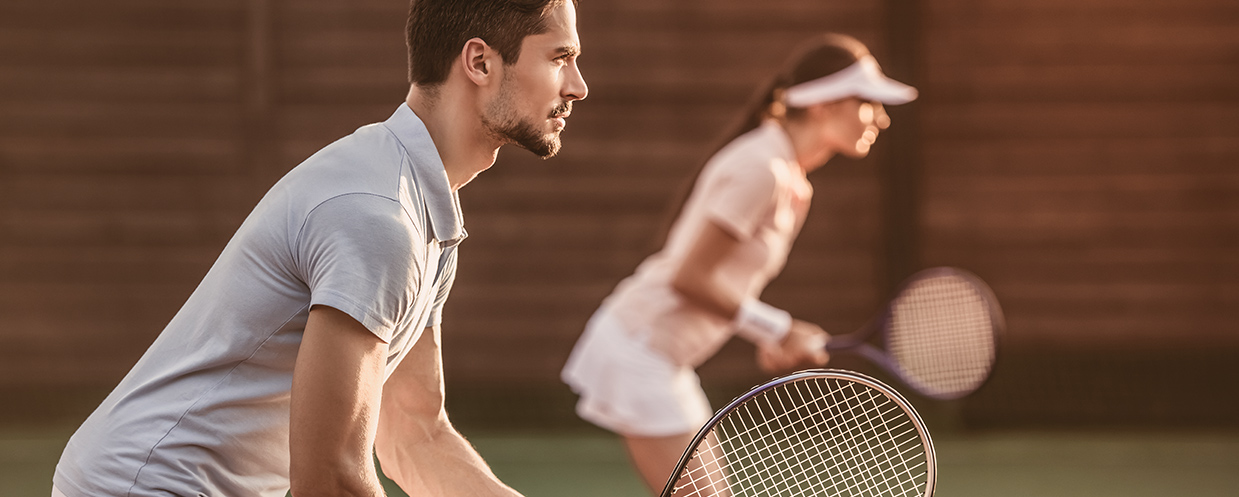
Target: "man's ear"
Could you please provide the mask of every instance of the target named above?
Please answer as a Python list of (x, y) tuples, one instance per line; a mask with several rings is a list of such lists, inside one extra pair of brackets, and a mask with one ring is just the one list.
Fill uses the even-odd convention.
[(499, 63), (498, 54), (483, 40), (479, 38), (473, 38), (465, 42), (460, 55), (460, 62), (467, 77), (477, 85), (484, 86), (490, 82), (495, 72), (495, 66)]

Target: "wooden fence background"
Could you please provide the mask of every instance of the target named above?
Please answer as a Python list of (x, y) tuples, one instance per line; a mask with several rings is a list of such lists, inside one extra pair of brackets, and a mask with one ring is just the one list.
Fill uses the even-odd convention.
[[(1234, 391), (1239, 350), (1239, 5), (1231, 0), (766, 0), (581, 0), (579, 24), (590, 97), (576, 106), (560, 157), (545, 162), (505, 148), (497, 165), (462, 191), (470, 237), (462, 249), (460, 274), (445, 318), (447, 378), (462, 416), (483, 420), (518, 410), (531, 419), (571, 419), (570, 398), (556, 374), (595, 305), (653, 249), (671, 199), (760, 82), (798, 41), (821, 30), (847, 32), (868, 43), (890, 74), (921, 87), (920, 101), (891, 111), (895, 122), (866, 161), (837, 160), (814, 176), (814, 209), (785, 272), (768, 290), (765, 298), (831, 330), (850, 331), (875, 311), (894, 281), (919, 267), (958, 264), (992, 283), (1010, 322), (999, 371), (980, 395), (946, 408), (971, 426), (1007, 426), (1026, 423), (1235, 423), (1239, 401), (1210, 399), (1212, 391)], [(4, 415), (29, 417), (89, 409), (123, 375), (184, 301), (257, 199), (282, 174), (314, 151), (359, 126), (386, 118), (405, 94), (404, 0), (224, 0), (209, 2), (150, 0), (7, 0), (0, 5), (0, 389), (11, 398)], [(732, 343), (700, 372), (717, 402), (762, 379), (743, 343)]]

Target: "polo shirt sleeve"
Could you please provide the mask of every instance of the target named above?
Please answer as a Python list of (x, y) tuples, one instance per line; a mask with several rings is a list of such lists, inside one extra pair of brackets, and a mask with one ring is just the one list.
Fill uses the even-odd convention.
[(456, 273), (457, 255), (457, 247), (450, 247), (441, 257), (438, 273), (444, 276), (439, 278), (440, 282), (435, 298), (432, 304), (430, 316), (427, 320), (426, 327), (435, 326), (439, 326), (442, 322), (442, 311), (451, 289), (453, 285)]
[(752, 238), (774, 204), (777, 185), (774, 173), (767, 163), (755, 161), (747, 161), (742, 163), (726, 164), (714, 181), (707, 183), (702, 203), (707, 217), (742, 241)]
[(310, 290), (312, 305), (327, 305), (348, 314), (385, 342), (390, 341), (398, 324), (413, 300), (421, 283), (419, 267), (426, 262), (413, 249), (419, 236), (396, 200), (368, 194), (349, 194), (327, 200), (310, 212), (298, 237), (294, 249), (298, 256), (298, 268)]

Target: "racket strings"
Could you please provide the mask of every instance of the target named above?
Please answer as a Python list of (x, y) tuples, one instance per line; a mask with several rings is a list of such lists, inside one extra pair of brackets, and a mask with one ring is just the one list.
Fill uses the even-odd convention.
[[(786, 430), (791, 426), (786, 426), (776, 431), (774, 435), (781, 435), (789, 440), (798, 441), (777, 453), (767, 453), (760, 461), (737, 461), (736, 463), (742, 466), (746, 465), (753, 466), (759, 463), (764, 467), (770, 467), (772, 461), (785, 460), (791, 460), (792, 454), (786, 453), (805, 449), (804, 443), (813, 439), (802, 436), (808, 432), (811, 427), (803, 429), (797, 432), (787, 433)], [(779, 475), (768, 475), (764, 478), (771, 481), (775, 478), (783, 478), (786, 482), (787, 475), (783, 474), (795, 469), (790, 467), (783, 468)], [(798, 465), (803, 466), (803, 458)], [(811, 469), (802, 467), (801, 470), (806, 470)], [(786, 406), (780, 406), (781, 408), (786, 409)], [(747, 432), (754, 431), (750, 428)], [(854, 457), (850, 457), (849, 460), (854, 459)], [(839, 417), (838, 413), (835, 417)], [(846, 442), (845, 438), (842, 442)]]
[[(761, 459), (751, 460), (745, 458), (734, 460), (731, 464), (741, 467), (758, 467), (759, 463), (766, 462), (787, 457), (782, 453), (788, 450), (794, 450), (799, 446), (803, 446), (803, 442), (798, 442), (777, 453), (769, 453), (762, 455), (760, 450), (749, 454), (759, 454)], [(772, 422), (778, 420), (773, 418), (761, 424), (743, 429), (737, 428), (735, 424), (736, 418), (733, 416), (728, 420), (734, 434), (727, 442), (733, 442), (738, 439), (742, 442), (738, 445), (730, 444), (733, 449), (737, 446), (751, 445), (754, 439), (745, 439), (745, 436), (761, 429)], [(772, 431), (771, 434), (776, 435), (780, 434), (791, 439), (798, 439), (800, 434), (805, 431), (790, 433), (786, 433), (786, 425)], [(738, 479), (742, 483), (755, 477), (768, 479), (780, 476), (789, 469), (785, 467), (779, 475), (763, 475), (759, 473)], [(700, 480), (703, 476), (710, 481), (714, 481), (715, 473), (705, 475), (698, 475), (694, 480)], [(751, 412), (750, 406), (745, 406), (750, 418), (756, 417)], [(785, 411), (780, 417), (784, 417), (791, 413)], [(765, 470), (769, 465), (761, 466)], [(710, 453), (717, 454), (717, 450)], [(717, 467), (722, 465), (712, 464)]]
[(757, 396), (724, 418), (694, 455), (694, 462), (680, 479), (674, 495), (699, 496), (786, 496), (809, 495), (865, 496), (904, 496), (921, 495), (925, 486), (928, 460), (923, 443), (915, 426), (898, 404), (869, 388), (852, 382), (819, 379), (792, 383)]
[[(844, 462), (854, 465), (864, 457), (874, 458), (880, 457), (890, 461), (901, 461), (900, 467), (908, 468), (904, 457), (908, 451), (916, 449), (919, 445), (905, 448), (901, 451), (898, 445), (878, 446), (882, 454), (877, 454), (870, 438), (864, 438), (860, 439), (864, 446), (856, 442), (857, 438), (851, 433), (839, 432), (833, 440), (847, 446), (850, 441), (849, 456)], [(883, 479), (874, 470), (878, 468), (869, 467), (865, 472), (866, 480), (852, 478), (852, 483), (842, 489), (834, 488), (834, 490), (846, 490), (849, 494), (855, 492), (864, 482), (870, 482), (880, 495), (897, 495), (890, 483), (901, 474), (892, 474)], [(874, 419), (882, 420), (887, 436), (896, 437), (903, 437), (910, 433), (915, 427), (908, 427), (899, 434), (891, 434), (892, 427), (887, 426), (886, 420), (891, 410), (899, 408), (891, 404), (891, 409), (876, 417), (867, 417), (868, 427), (857, 425), (857, 429), (868, 429), (874, 431), (879, 431), (877, 426), (872, 423)], [(909, 424), (905, 421), (894, 428), (902, 427)], [(867, 395), (872, 399), (872, 392), (866, 391)], [(894, 450), (898, 450), (893, 456), (890, 452)], [(855, 385), (849, 385), (853, 390)]]
[(887, 336), (887, 348), (907, 380), (919, 388), (933, 394), (946, 395), (966, 393), (976, 389), (987, 376), (994, 360), (996, 346), (993, 319), (989, 305), (979, 289), (970, 281), (958, 275), (948, 275), (927, 278), (911, 284), (896, 300), (891, 307)]
[[(850, 490), (855, 490), (857, 486), (865, 485), (866, 481), (874, 482), (873, 475), (858, 475), (853, 472), (839, 471), (849, 466), (856, 466), (858, 460), (866, 456), (865, 452), (869, 452), (869, 459), (875, 457), (873, 448), (858, 444), (854, 433), (840, 429), (828, 431), (831, 443), (847, 456), (837, 454), (829, 460), (817, 466), (826, 471), (818, 471), (808, 479), (810, 484), (806, 488), (822, 487), (826, 489), (834, 490), (833, 494)], [(853, 418), (872, 417), (872, 411), (877, 410), (877, 405), (864, 412), (853, 412), (858, 406), (852, 407), (835, 412), (830, 421), (838, 428), (838, 418), (845, 416)], [(843, 474), (843, 478), (833, 484), (827, 481), (814, 482), (814, 477), (821, 481), (821, 475), (832, 471)], [(870, 486), (890, 490), (888, 482), (878, 481)], [(781, 489), (776, 487), (774, 495), (795, 495)], [(787, 482), (785, 474), (771, 475), (771, 480), (779, 477), (782, 482)], [(771, 457), (789, 457), (789, 454), (772, 454)], [(884, 450), (884, 455), (889, 457), (889, 450)], [(888, 490), (882, 494), (891, 494)], [(833, 392), (837, 395), (841, 392)], [(791, 435), (798, 438), (798, 435)]]

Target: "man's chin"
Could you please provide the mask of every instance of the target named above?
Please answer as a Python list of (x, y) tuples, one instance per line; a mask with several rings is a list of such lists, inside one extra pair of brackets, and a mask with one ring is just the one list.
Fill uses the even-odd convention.
[(518, 142), (517, 145), (527, 150), (543, 159), (548, 159), (557, 155), (561, 147), (561, 141), (558, 133), (550, 133), (540, 138), (540, 140), (528, 142)]

